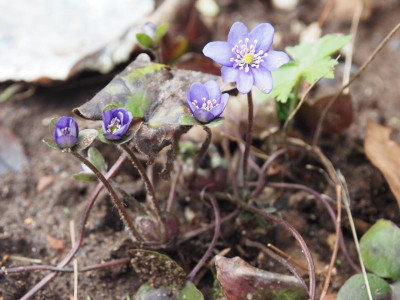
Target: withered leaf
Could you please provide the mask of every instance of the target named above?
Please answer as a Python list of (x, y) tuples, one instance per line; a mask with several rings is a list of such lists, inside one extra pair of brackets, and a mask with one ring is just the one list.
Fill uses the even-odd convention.
[[(87, 119), (98, 120), (102, 119), (102, 111), (108, 104), (115, 103), (124, 106), (132, 99), (139, 102), (133, 110), (137, 118), (141, 118), (143, 122), (134, 137), (136, 149), (148, 156), (151, 162), (161, 150), (168, 145), (172, 145), (171, 151), (177, 148), (176, 142), (182, 134), (189, 130), (190, 126), (179, 125), (179, 118), (188, 111), (186, 104), (186, 92), (194, 82), (205, 82), (209, 80), (216, 80), (220, 83), (222, 92), (229, 92), (234, 90), (233, 85), (222, 82), (218, 76), (193, 71), (172, 69), (166, 65), (151, 63), (148, 54), (142, 54), (123, 71), (118, 75), (104, 88), (88, 102), (72, 111), (77, 114)], [(168, 156), (174, 160), (177, 153), (173, 153)]]
[(292, 299), (294, 300), (307, 299), (308, 296), (301, 286), (299, 281), (295, 277), (291, 276), (268, 272), (251, 266), (239, 257), (227, 258), (218, 255), (215, 262), (217, 271), (217, 278), (221, 285), (225, 294), (229, 300), (240, 300), (244, 299), (261, 300), (268, 299), (272, 300), (277, 299)]
[(387, 127), (377, 124), (371, 121), (368, 121), (366, 129), (366, 136), (364, 142), (364, 146), (367, 157), (372, 163), (375, 166), (382, 172), (390, 187), (398, 203), (399, 209), (400, 207), (400, 146), (390, 139), (391, 129)]

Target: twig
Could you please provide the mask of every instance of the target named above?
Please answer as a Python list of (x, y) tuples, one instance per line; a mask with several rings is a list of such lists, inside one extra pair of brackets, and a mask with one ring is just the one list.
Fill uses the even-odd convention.
[(308, 268), (302, 264), (302, 263), (291, 257), (292, 256), (286, 253), (286, 252), (282, 250), (270, 243), (268, 243), (267, 246), (268, 247), (272, 249), (276, 252), (282, 256), (289, 262), (298, 267), (304, 271), (308, 272)]
[[(30, 265), (32, 266), (19, 267), (6, 269), (4, 270), (0, 270), (0, 272), (4, 272), (6, 274), (14, 274), (33, 271), (49, 271), (56, 272), (73, 273), (75, 272), (74, 268), (67, 268), (57, 267), (46, 265)], [(130, 258), (123, 258), (114, 260), (104, 263), (97, 264), (85, 267), (78, 269), (78, 272), (86, 272), (114, 266), (125, 264), (130, 262)]]
[(336, 238), (335, 240), (333, 252), (331, 256), (331, 259), (327, 274), (325, 280), (322, 292), (321, 293), (320, 300), (323, 300), (328, 290), (332, 272), (333, 269), (335, 264), (338, 250), (341, 230), (341, 201), (342, 203), (341, 194), (341, 186), (337, 184), (335, 188), (337, 196), (336, 202), (337, 200), (337, 210), (336, 231)]
[[(187, 241), (197, 236), (214, 228), (215, 228), (215, 222), (213, 221), (208, 225), (188, 232), (183, 235), (181, 239), (175, 244), (178, 245)], [(238, 215), (239, 211), (237, 208), (236, 210), (230, 213), (221, 219), (221, 225), (230, 220), (234, 218)]]
[(197, 170), (200, 164), (201, 160), (204, 156), (211, 142), (212, 134), (212, 133), (209, 127), (203, 125), (203, 129), (206, 133), (206, 137), (201, 147), (198, 152), (197, 152), (193, 162), (193, 172), (190, 178), (189, 183), (190, 187), (193, 183), (195, 179), (197, 174)]
[(265, 185), (266, 177), (266, 173), (269, 167), (274, 161), (276, 159), (281, 155), (287, 152), (287, 151), (286, 147), (277, 151), (270, 155), (263, 165), (261, 169), (261, 170), (257, 185), (255, 189), (252, 194), (253, 199), (254, 198), (258, 198), (262, 191)]
[[(85, 226), (89, 216), (92, 208), (99, 194), (104, 187), (100, 181), (92, 192), (89, 197), (87, 201), (86, 206), (80, 226), (78, 233), (78, 237), (74, 247), (67, 254), (57, 265), (58, 268), (62, 268), (69, 263), (81, 246), (83, 241), (85, 230)], [(53, 272), (49, 274), (45, 277), (23, 296), (20, 300), (28, 300), (33, 296), (42, 288), (47, 285), (50, 281), (54, 279), (57, 274)], [(121, 155), (119, 158), (110, 169), (105, 176), (105, 178), (109, 179), (115, 175), (122, 165), (126, 158), (126, 155)]]
[(298, 241), (302, 249), (307, 261), (310, 281), (309, 284), (309, 290), (310, 298), (314, 300), (315, 294), (315, 288), (316, 284), (315, 277), (315, 268), (313, 260), (310, 252), (307, 245), (302, 237), (294, 227), (282, 219), (264, 211), (252, 206), (245, 203), (239, 199), (231, 197), (231, 195), (223, 193), (215, 193), (216, 196), (220, 198), (228, 201), (234, 204), (243, 209), (263, 217), (282, 226), (283, 227), (292, 234), (294, 238)]
[(318, 21), (318, 26), (321, 28), (323, 25), (326, 19), (334, 5), (336, 0), (328, 0), (328, 1), (324, 7), (324, 8), (321, 13), (319, 17), (317, 23)]
[(216, 256), (224, 256), (231, 251), (231, 248), (226, 248), (218, 252), (218, 254), (211, 258), (206, 265), (206, 268), (202, 268), (204, 269), (200, 271), (197, 276), (193, 283), (194, 283), (196, 287), (200, 281), (206, 273), (206, 272), (210, 271), (208, 270), (214, 267)]
[(346, 182), (343, 176), (339, 171), (338, 177), (343, 190), (343, 201), (345, 206), (346, 212), (348, 216), (351, 229), (356, 248), (359, 259), (362, 272), (366, 286), (369, 299), (369, 300), (373, 299), (370, 286), (367, 275), (363, 260), (362, 258), (359, 244), (357, 234), (352, 215), (350, 205), (350, 198)]
[(248, 239), (244, 240), (246, 246), (257, 248), (267, 255), (269, 256), (281, 264), (286, 268), (297, 278), (304, 290), (308, 293), (309, 293), (307, 286), (304, 281), (300, 274), (297, 271), (295, 267), (283, 258), (276, 254), (272, 251), (259, 242), (255, 242)]
[(175, 175), (174, 176), (171, 186), (171, 187), (167, 204), (166, 211), (171, 212), (172, 209), (174, 205), (176, 197), (175, 198), (177, 184), (182, 170), (181, 166), (178, 166), (178, 169)]
[(147, 200), (148, 207), (157, 219), (160, 226), (163, 226), (163, 222), (162, 222), (160, 210), (159, 206), (153, 186), (149, 178), (146, 173), (146, 171), (138, 159), (135, 154), (129, 147), (127, 144), (120, 144), (122, 150), (127, 154), (128, 158), (136, 169), (137, 169), (143, 181), (148, 195)]
[[(301, 190), (308, 193), (312, 195), (317, 199), (324, 205), (330, 216), (336, 229), (337, 218), (335, 213), (330, 205), (327, 200), (323, 198), (321, 194), (314, 190), (306, 186), (299, 184), (270, 182), (272, 183), (267, 183), (267, 186), (277, 188), (284, 188)], [(360, 269), (354, 262), (351, 258), (347, 250), (344, 240), (342, 232), (340, 230), (339, 237), (339, 245), (343, 254), (345, 258), (349, 264), (356, 272), (360, 272)]]
[(206, 252), (197, 264), (189, 274), (187, 277), (188, 282), (189, 281), (193, 281), (193, 280), (197, 273), (204, 264), (211, 254), (217, 242), (218, 238), (220, 234), (221, 219), (217, 202), (214, 196), (208, 195), (208, 197), (213, 207), (214, 212), (215, 216), (215, 226), (214, 235), (212, 240)]
[[(268, 155), (264, 153), (261, 149), (258, 148), (253, 145), (250, 146), (253, 155), (265, 160), (266, 159), (269, 157)], [(227, 137), (230, 140), (237, 142), (238, 144), (242, 144), (245, 145), (245, 141), (238, 136), (235, 136), (226, 132), (222, 132), (220, 133), (223, 137)]]
[[(74, 274), (73, 276), (74, 280), (74, 300), (78, 300), (78, 262), (76, 256), (73, 260), (73, 264)], [(74, 221), (72, 220), (70, 220), (70, 231), (72, 247), (74, 246), (75, 242), (75, 228)]]
[(340, 89), (336, 96), (331, 99), (325, 107), (320, 116), (318, 122), (316, 130), (314, 135), (313, 142), (313, 146), (316, 146), (318, 142), (322, 130), (322, 126), (325, 119), (327, 113), (333, 104), (340, 96), (345, 89), (351, 85), (353, 81), (359, 77), (360, 75), (373, 60), (376, 56), (382, 49), (397, 31), (400, 27), (400, 23), (398, 23), (389, 33), (382, 41), (368, 58), (358, 70), (352, 77), (349, 82)]
[[(345, 85), (349, 82), (350, 78), (352, 59), (354, 47), (355, 40), (361, 15), (363, 10), (363, 0), (358, 0), (357, 3), (353, 16), (352, 21), (350, 32), (350, 33), (352, 37), (350, 47), (346, 54), (345, 58), (345, 62), (343, 74), (343, 79), (342, 84)], [(343, 90), (344, 95), (349, 93), (349, 88), (347, 88)]]
[(247, 169), (248, 160), (250, 153), (250, 148), (252, 140), (252, 136), (253, 118), (253, 106), (252, 93), (251, 91), (247, 94), (248, 102), (248, 121), (246, 139), (245, 149), (243, 157), (243, 167), (242, 165), (243, 171), (243, 186), (245, 190), (247, 188), (248, 174), (248, 167)]
[(42, 260), (40, 259), (34, 259), (20, 256), (16, 255), (10, 255), (9, 254), (8, 259), (19, 261), (34, 263), (40, 263), (38, 264), (42, 263)]

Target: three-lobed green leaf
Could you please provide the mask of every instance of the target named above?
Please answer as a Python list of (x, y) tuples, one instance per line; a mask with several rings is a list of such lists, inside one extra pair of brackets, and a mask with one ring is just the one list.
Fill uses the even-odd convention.
[(292, 61), (276, 70), (272, 72), (274, 88), (270, 95), (279, 101), (285, 103), (288, 98), (290, 93), (299, 80), (301, 80), (303, 76), (310, 85), (320, 78), (334, 78), (333, 68), (339, 62), (329, 56), (339, 50), (350, 41), (351, 37), (350, 35), (344, 36), (333, 35), (329, 34), (311, 43), (305, 42), (293, 47), (286, 47), (285, 50), (291, 57)]
[[(361, 300), (368, 299), (368, 295), (363, 275), (361, 274), (356, 274), (349, 278), (341, 288), (337, 296), (336, 300)], [(373, 299), (376, 300), (382, 300), (391, 299), (391, 289), (389, 285), (386, 281), (379, 277), (373, 274), (367, 274), (367, 276), (371, 291)]]

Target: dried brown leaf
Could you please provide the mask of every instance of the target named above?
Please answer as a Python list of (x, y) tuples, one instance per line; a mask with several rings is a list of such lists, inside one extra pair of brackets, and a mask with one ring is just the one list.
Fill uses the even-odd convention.
[(400, 146), (390, 139), (390, 136), (392, 129), (378, 124), (371, 121), (368, 121), (366, 129), (366, 135), (364, 143), (365, 152), (368, 158), (372, 163), (375, 166), (382, 172), (388, 183), (397, 201), (400, 209)]

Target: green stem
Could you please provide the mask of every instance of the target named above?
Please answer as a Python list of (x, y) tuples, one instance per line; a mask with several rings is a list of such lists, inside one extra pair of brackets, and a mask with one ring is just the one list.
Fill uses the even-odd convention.
[(124, 224), (128, 230), (134, 240), (139, 241), (143, 240), (138, 232), (133, 225), (133, 224), (127, 213), (125, 208), (115, 191), (111, 185), (101, 172), (89, 161), (77, 152), (69, 152), (73, 155), (84, 164), (91, 169), (94, 173), (107, 189), (113, 202), (116, 207)]
[(193, 172), (191, 177), (189, 181), (190, 184), (188, 185), (191, 185), (195, 179), (197, 174), (197, 170), (200, 164), (201, 160), (204, 156), (211, 142), (212, 134), (212, 133), (209, 127), (205, 126), (203, 126), (203, 129), (206, 133), (206, 137), (200, 149), (197, 153), (194, 159), (193, 166)]
[(251, 91), (247, 94), (248, 102), (248, 122), (246, 138), (245, 149), (243, 159), (243, 186), (245, 190), (247, 188), (248, 174), (248, 161), (250, 153), (250, 148), (252, 140), (253, 115), (253, 104), (252, 93)]
[(148, 177), (144, 168), (134, 153), (129, 147), (127, 144), (122, 144), (120, 145), (123, 151), (127, 154), (129, 159), (132, 163), (133, 165), (138, 171), (143, 181), (148, 195), (147, 200), (148, 207), (149, 207), (151, 211), (157, 219), (158, 223), (159, 221), (160, 227), (163, 223), (161, 217), (161, 215), (159, 206), (154, 189), (153, 185)]

